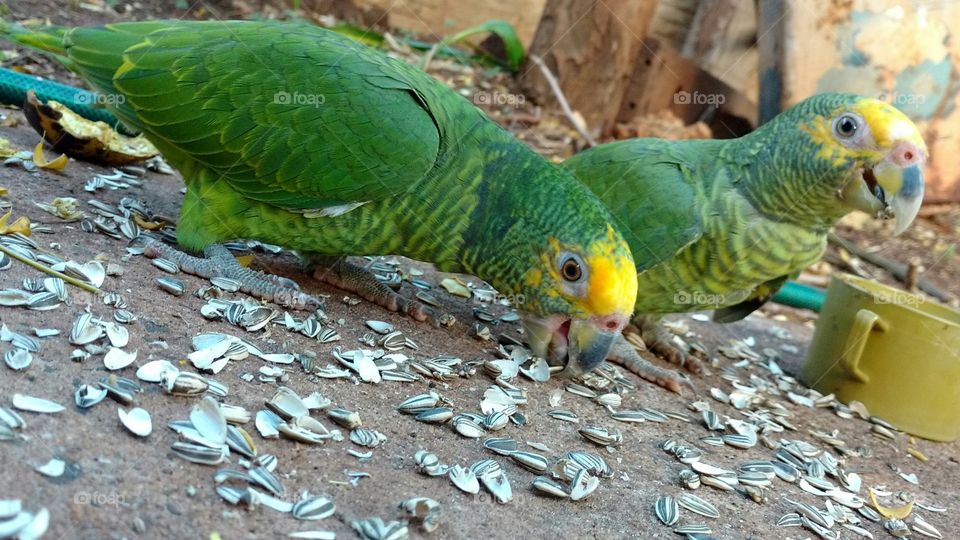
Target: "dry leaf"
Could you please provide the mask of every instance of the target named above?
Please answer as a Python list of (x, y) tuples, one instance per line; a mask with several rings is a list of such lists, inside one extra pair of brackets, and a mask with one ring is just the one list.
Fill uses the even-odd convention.
[(47, 160), (43, 153), (43, 143), (39, 142), (34, 149), (33, 154), (33, 160), (34, 164), (41, 168), (50, 170), (59, 171), (63, 170), (68, 163), (69, 159), (64, 153), (52, 161), (47, 161)]
[(469, 288), (460, 280), (456, 278), (451, 278), (447, 277), (441, 281), (440, 285), (452, 295), (459, 296), (466, 298), (470, 298), (472, 294)]
[(12, 156), (18, 153), (16, 149), (11, 146), (9, 140), (0, 137), (0, 158), (7, 158)]
[(914, 502), (910, 502), (900, 507), (884, 507), (877, 501), (876, 496), (872, 488), (869, 491), (871, 500), (877, 512), (887, 519), (905, 519), (910, 515), (914, 506)]
[(8, 211), (7, 213), (0, 217), (0, 235), (19, 233), (23, 234), (25, 236), (30, 236), (31, 232), (30, 223), (28, 217), (22, 216), (12, 223), (8, 223), (12, 216), (12, 211)]
[(47, 203), (35, 202), (34, 204), (45, 211), (59, 218), (69, 222), (78, 221), (86, 216), (80, 208), (79, 203), (76, 198), (68, 197), (59, 197), (54, 199), (51, 203)]

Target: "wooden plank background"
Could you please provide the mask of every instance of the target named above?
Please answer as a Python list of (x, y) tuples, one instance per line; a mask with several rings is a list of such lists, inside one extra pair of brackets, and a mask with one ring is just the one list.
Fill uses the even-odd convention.
[[(760, 29), (762, 107), (770, 109), (787, 107), (816, 92), (847, 91), (885, 99), (909, 115), (920, 127), (930, 152), (926, 174), (927, 187), (925, 201), (929, 203), (960, 201), (960, 89), (960, 2), (917, 2), (910, 0), (837, 0), (826, 2), (792, 2), (784, 0), (760, 0), (761, 17), (770, 27)], [(773, 114), (768, 109), (762, 116)]]

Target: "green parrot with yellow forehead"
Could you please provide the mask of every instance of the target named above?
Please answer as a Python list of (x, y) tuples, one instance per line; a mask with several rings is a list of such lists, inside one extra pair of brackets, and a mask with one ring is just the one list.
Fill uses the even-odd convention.
[(206, 256), (197, 258), (156, 242), (148, 247), (148, 255), (169, 257), (187, 271), (204, 277), (227, 276), (240, 280), (244, 291), (289, 305), (309, 303), (312, 298), (277, 277), (242, 268), (221, 243), (235, 239), (255, 239), (299, 251), (319, 265), (314, 276), (395, 311), (404, 311), (421, 320), (431, 317), (428, 309), (388, 288), (364, 269), (344, 261), (342, 256), (396, 254), (434, 263), (439, 270), (476, 275), (518, 302), (534, 353), (579, 374), (602, 363), (630, 317), (636, 296), (637, 278), (629, 248), (601, 202), (566, 170), (538, 156), (453, 91), (421, 71), (332, 32), (305, 24), (240, 21), (155, 21), (112, 24), (94, 28), (26, 27), (0, 22), (0, 36), (53, 55), (101, 93), (111, 96), (107, 106), (125, 123), (141, 131), (183, 175), (187, 188), (176, 232), (179, 246)]
[[(849, 94), (831, 93), (813, 96), (793, 106), (750, 134), (737, 139), (671, 141), (656, 139), (632, 139), (601, 145), (569, 158), (564, 164), (608, 206), (631, 247), (637, 267), (639, 289), (632, 322), (651, 351), (696, 373), (702, 366), (674, 342), (658, 323), (663, 314), (713, 309), (716, 322), (739, 321), (769, 299), (785, 281), (819, 259), (826, 248), (828, 231), (846, 214), (856, 209), (881, 219), (896, 219), (894, 234), (902, 233), (917, 216), (924, 193), (923, 168), (928, 152), (917, 126), (902, 112), (880, 100)], [(621, 340), (615, 347), (615, 357), (641, 376), (675, 391), (688, 382), (674, 372), (651, 365)]]

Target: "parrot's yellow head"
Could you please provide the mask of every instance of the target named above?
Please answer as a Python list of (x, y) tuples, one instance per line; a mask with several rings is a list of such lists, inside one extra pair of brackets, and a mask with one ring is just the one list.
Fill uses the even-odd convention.
[(921, 205), (924, 191), (923, 169), (927, 155), (927, 149), (917, 126), (903, 113), (891, 105), (876, 99), (844, 94), (826, 94), (815, 96), (795, 107), (817, 107), (828, 110), (818, 112), (803, 127), (819, 148), (815, 157), (842, 171), (841, 184), (836, 188), (835, 199), (847, 209), (860, 210), (881, 218), (896, 218), (895, 234), (903, 232), (915, 218)]
[(539, 262), (528, 270), (525, 277), (525, 289), (533, 297), (527, 299), (525, 323), (529, 343), (535, 355), (545, 358), (552, 364), (565, 365), (567, 373), (576, 374), (590, 371), (605, 359), (610, 348), (632, 315), (637, 293), (637, 278), (636, 269), (627, 243), (613, 227), (608, 225), (604, 234), (585, 245), (566, 243), (555, 237), (549, 238), (547, 250), (539, 254)]

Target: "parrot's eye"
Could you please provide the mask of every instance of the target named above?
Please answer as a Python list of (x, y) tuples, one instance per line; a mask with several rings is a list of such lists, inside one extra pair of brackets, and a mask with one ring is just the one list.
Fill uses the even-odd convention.
[(573, 282), (580, 280), (583, 274), (579, 260), (573, 256), (568, 256), (563, 262), (561, 266), (561, 271), (565, 280)]
[(838, 136), (847, 139), (851, 138), (855, 136), (860, 126), (859, 118), (849, 114), (845, 114), (836, 119), (834, 126), (834, 130)]

